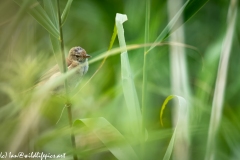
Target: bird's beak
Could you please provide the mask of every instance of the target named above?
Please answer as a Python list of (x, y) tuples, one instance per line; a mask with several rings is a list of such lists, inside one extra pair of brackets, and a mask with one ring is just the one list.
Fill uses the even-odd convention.
[(83, 58), (91, 58), (91, 56), (87, 54), (83, 56), (85, 57)]

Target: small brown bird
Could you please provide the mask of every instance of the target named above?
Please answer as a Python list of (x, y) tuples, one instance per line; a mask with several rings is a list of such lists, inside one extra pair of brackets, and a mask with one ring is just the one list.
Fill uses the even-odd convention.
[[(79, 47), (75, 47), (71, 48), (66, 59), (67, 67), (68, 67), (68, 71), (76, 68), (76, 67), (78, 68), (74, 74), (72, 76), (68, 78), (68, 86), (71, 90), (72, 89), (77, 86), (83, 76), (83, 75), (87, 73), (89, 67), (88, 62), (88, 58), (92, 57), (91, 56), (87, 54), (85, 50), (82, 48), (78, 46)], [(44, 75), (42, 77), (40, 80), (40, 81), (37, 86), (39, 86), (47, 82), (48, 81), (56, 78), (62, 74), (58, 65), (56, 65), (51, 69)], [(63, 87), (63, 85), (60, 85), (54, 89), (54, 92), (58, 92), (57, 93), (61, 91)]]

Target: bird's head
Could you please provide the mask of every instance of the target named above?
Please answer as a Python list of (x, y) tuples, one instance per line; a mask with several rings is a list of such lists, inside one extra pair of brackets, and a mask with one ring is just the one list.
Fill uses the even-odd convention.
[(77, 62), (82, 63), (86, 61), (86, 59), (91, 57), (92, 56), (88, 55), (84, 49), (78, 46), (79, 47), (74, 47), (70, 49), (68, 56), (68, 59), (71, 61), (79, 61)]

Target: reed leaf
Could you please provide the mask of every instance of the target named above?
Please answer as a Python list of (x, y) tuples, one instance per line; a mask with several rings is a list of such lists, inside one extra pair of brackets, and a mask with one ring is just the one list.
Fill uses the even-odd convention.
[(58, 27), (58, 23), (57, 8), (57, 1), (55, 0), (49, 0), (51, 1), (47, 0), (43, 0), (43, 2), (44, 8), (47, 14), (52, 22), (57, 29)]
[[(46, 12), (56, 28), (60, 28), (58, 26), (59, 21), (58, 23), (57, 6), (57, 0), (43, 0), (44, 8)], [(61, 49), (59, 38), (57, 38), (50, 34), (50, 38), (52, 45), (53, 52), (57, 63), (62, 72), (63, 72), (63, 66), (61, 56), (59, 53), (60, 53)]]
[(63, 12), (61, 16), (62, 26), (63, 26), (66, 21), (68, 15), (70, 10), (71, 6), (73, 0), (68, 0)]
[(140, 109), (140, 107), (136, 90), (132, 74), (128, 57), (127, 49), (124, 34), (123, 24), (127, 19), (127, 15), (117, 14), (116, 17), (116, 24), (118, 32), (118, 37), (121, 50), (121, 63), (122, 79), (122, 83), (124, 95), (128, 110), (129, 114), (130, 123), (133, 127), (131, 129), (133, 135), (137, 135), (141, 133), (141, 125), (142, 117)]
[[(187, 0), (181, 8), (167, 25), (159, 35), (155, 41), (155, 43), (157, 42), (161, 42), (171, 34), (171, 32), (175, 31), (177, 29), (183, 24), (187, 21), (195, 14), (206, 4), (208, 0)], [(186, 15), (183, 22), (181, 23), (179, 23), (179, 18), (182, 14)], [(154, 48), (155, 46), (156, 45), (152, 45), (148, 51), (146, 52), (148, 52)], [(184, 14), (185, 13), (187, 14)]]
[(94, 133), (98, 138), (109, 150), (117, 159), (122, 160), (137, 160), (138, 158), (136, 154), (131, 146), (126, 140), (124, 136), (112, 125), (106, 119), (102, 117), (98, 117), (100, 118), (95, 118), (79, 119), (75, 121), (73, 126), (77, 130), (82, 127), (85, 126), (90, 130), (90, 132)]
[[(49, 17), (45, 11), (42, 7), (37, 0), (32, 0), (27, 2), (30, 2), (26, 5), (28, 5), (27, 10), (28, 13), (41, 25), (52, 35), (56, 38), (59, 38), (59, 33), (58, 29), (54, 26), (54, 24)], [(21, 7), (24, 3), (24, 1), (22, 0), (14, 0), (14, 2), (18, 4)]]

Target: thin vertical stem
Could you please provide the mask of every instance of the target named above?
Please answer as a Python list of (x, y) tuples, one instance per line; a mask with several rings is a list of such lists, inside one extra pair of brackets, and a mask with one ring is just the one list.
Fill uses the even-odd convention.
[[(143, 68), (143, 78), (142, 95), (142, 159), (146, 159), (144, 157), (145, 144), (144, 143), (145, 138), (145, 134), (146, 116), (146, 101), (147, 83), (147, 47), (144, 47), (144, 51)], [(146, 45), (149, 41), (149, 29), (150, 11), (150, 0), (146, 0), (146, 6), (145, 23), (145, 43)]]
[[(59, 0), (57, 0), (58, 8), (58, 13), (59, 25), (60, 39), (61, 51), (62, 59), (63, 69), (63, 73), (66, 73), (67, 72), (67, 68), (65, 56), (64, 51), (64, 44), (63, 37), (62, 26), (60, 10)], [(68, 95), (68, 90), (67, 79), (65, 79), (64, 84), (65, 88), (65, 92), (67, 97), (66, 105), (68, 109), (68, 113), (69, 125), (72, 130), (72, 123), (73, 125), (72, 116), (72, 111), (71, 106), (72, 106), (69, 100)], [(75, 137), (73, 133), (73, 131), (71, 131), (71, 138), (72, 146), (75, 152), (76, 147), (75, 138)], [(73, 157), (73, 159), (76, 160), (78, 159), (76, 154), (74, 152)]]
[[(72, 130), (72, 123), (73, 125), (72, 117), (71, 104), (66, 104), (70, 106), (66, 107), (68, 108), (68, 114), (69, 124)], [(76, 147), (75, 137), (72, 131), (71, 133), (71, 140), (73, 149), (74, 149), (75, 151)], [(76, 154), (74, 152), (73, 157), (73, 159), (76, 160), (78, 159)]]
[[(143, 69), (143, 78), (142, 95), (142, 115), (143, 119), (142, 124), (142, 130), (144, 134), (145, 130), (145, 116), (146, 100), (147, 84), (147, 47), (144, 47), (144, 52)], [(145, 26), (145, 43), (146, 45), (149, 41), (149, 28), (150, 12), (150, 0), (146, 0), (146, 9)]]
[[(67, 71), (66, 61), (64, 51), (64, 45), (63, 36), (61, 22), (61, 18), (60, 9), (59, 0), (57, 1), (58, 7), (58, 12), (59, 26), (60, 37), (59, 37), (61, 49), (62, 60), (63, 68), (63, 72), (66, 73)], [(65, 88), (67, 88), (67, 78), (65, 81)]]

